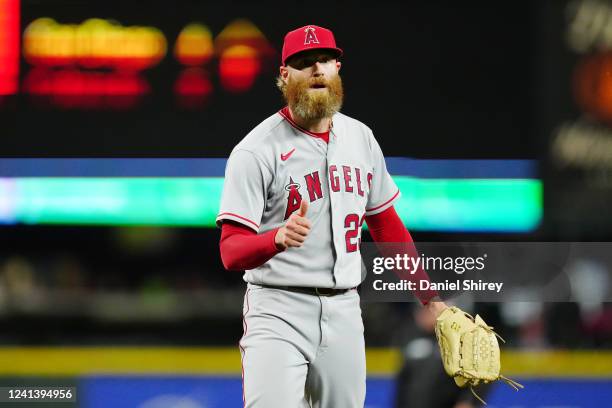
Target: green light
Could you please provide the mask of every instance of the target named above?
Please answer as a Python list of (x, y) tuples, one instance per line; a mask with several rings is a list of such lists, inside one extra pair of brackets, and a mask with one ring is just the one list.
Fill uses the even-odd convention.
[(492, 231), (531, 231), (537, 228), (542, 218), (542, 184), (540, 180), (522, 179), (419, 179), (397, 175), (394, 179), (402, 192), (402, 196), (395, 206), (398, 213), (406, 225), (413, 230)]
[(224, 178), (55, 178), (26, 178), (17, 180), (18, 202), (16, 220), (27, 223), (126, 225), (156, 225), (201, 226), (212, 227), (217, 213)]
[[(10, 202), (11, 214), (1, 214), (4, 222), (14, 221), (31, 224), (77, 224), (197, 226), (214, 227), (223, 184), (223, 177), (204, 178), (29, 178), (3, 179), (3, 183), (12, 183)], [(413, 230), (466, 231), (530, 231), (537, 228), (542, 218), (542, 186), (540, 180), (514, 179), (421, 179), (396, 175), (394, 179), (402, 192), (402, 197), (395, 205), (398, 212), (409, 228)]]

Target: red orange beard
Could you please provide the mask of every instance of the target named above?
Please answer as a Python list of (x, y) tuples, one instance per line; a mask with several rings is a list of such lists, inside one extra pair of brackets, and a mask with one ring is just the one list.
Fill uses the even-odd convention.
[[(286, 85), (282, 90), (285, 98), (293, 114), (298, 116), (307, 121), (322, 119), (331, 117), (340, 110), (343, 100), (343, 88), (340, 76), (336, 74), (328, 80), (314, 79), (298, 80), (292, 79), (288, 79)], [(311, 90), (312, 85), (325, 85), (325, 89), (317, 89)]]

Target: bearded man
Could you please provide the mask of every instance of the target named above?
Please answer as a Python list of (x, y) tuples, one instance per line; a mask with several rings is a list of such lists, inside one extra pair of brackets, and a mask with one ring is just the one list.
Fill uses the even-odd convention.
[[(367, 223), (374, 240), (381, 242), (403, 242), (414, 250), (411, 237), (392, 206), (401, 193), (387, 171), (383, 154), (371, 131), (366, 125), (339, 112), (343, 98), (339, 56), (343, 55), (330, 30), (310, 24), (289, 32), (284, 41), (278, 85), (288, 105), (254, 128), (233, 150), (227, 162), (224, 186), (217, 224), (222, 227), (220, 247), (222, 261), (227, 270), (245, 270), (244, 279), (247, 283), (243, 311), (243, 336), (239, 343), (243, 370), (243, 400), (246, 407), (279, 408), (308, 407), (341, 408), (364, 407), (366, 381), (365, 348), (359, 295), (356, 288), (362, 281), (360, 249), (361, 224)], [(436, 316), (446, 307), (433, 291), (417, 292), (418, 299)], [(411, 276), (416, 280), (428, 278), (422, 270)]]

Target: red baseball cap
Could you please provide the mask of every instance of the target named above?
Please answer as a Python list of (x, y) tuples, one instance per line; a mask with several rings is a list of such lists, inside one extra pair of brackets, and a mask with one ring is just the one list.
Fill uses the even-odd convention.
[(342, 55), (343, 51), (337, 47), (334, 36), (331, 30), (314, 25), (308, 25), (286, 33), (282, 51), (282, 64), (286, 66), (286, 61), (292, 56), (300, 52), (315, 49), (328, 49), (336, 52), (338, 57)]

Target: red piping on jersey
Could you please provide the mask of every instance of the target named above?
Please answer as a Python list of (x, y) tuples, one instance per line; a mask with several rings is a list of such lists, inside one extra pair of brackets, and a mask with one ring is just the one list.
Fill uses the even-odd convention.
[(295, 122), (291, 116), (291, 113), (287, 105), (278, 112), (283, 117), (295, 128), (302, 132), (314, 137), (321, 139), (327, 143), (329, 143), (329, 137), (330, 131), (323, 132), (317, 133), (319, 132), (312, 132), (305, 129), (301, 127)]
[(259, 224), (258, 224), (253, 221), (249, 219), (233, 213), (225, 212), (224, 213), (220, 213), (217, 217), (218, 218), (224, 215), (229, 215), (235, 217), (236, 217), (249, 223), (253, 225), (258, 229), (259, 229)]
[(246, 316), (250, 309), (249, 301), (248, 297), (250, 289), (247, 289), (246, 296), (245, 294), (247, 308), (243, 316), (243, 335), (240, 340), (238, 344), (241, 351), (242, 351), (241, 356), (241, 365), (242, 377), (243, 399), (243, 407), (246, 407), (245, 389), (244, 384), (245, 384), (244, 377), (244, 362), (245, 350), (243, 346), (241, 345), (242, 339), (246, 336), (248, 328), (246, 321)]
[(366, 209), (366, 212), (373, 211), (378, 209), (386, 205), (395, 199), (398, 195), (400, 191), (398, 190), (391, 198), (382, 204), (370, 209)]

